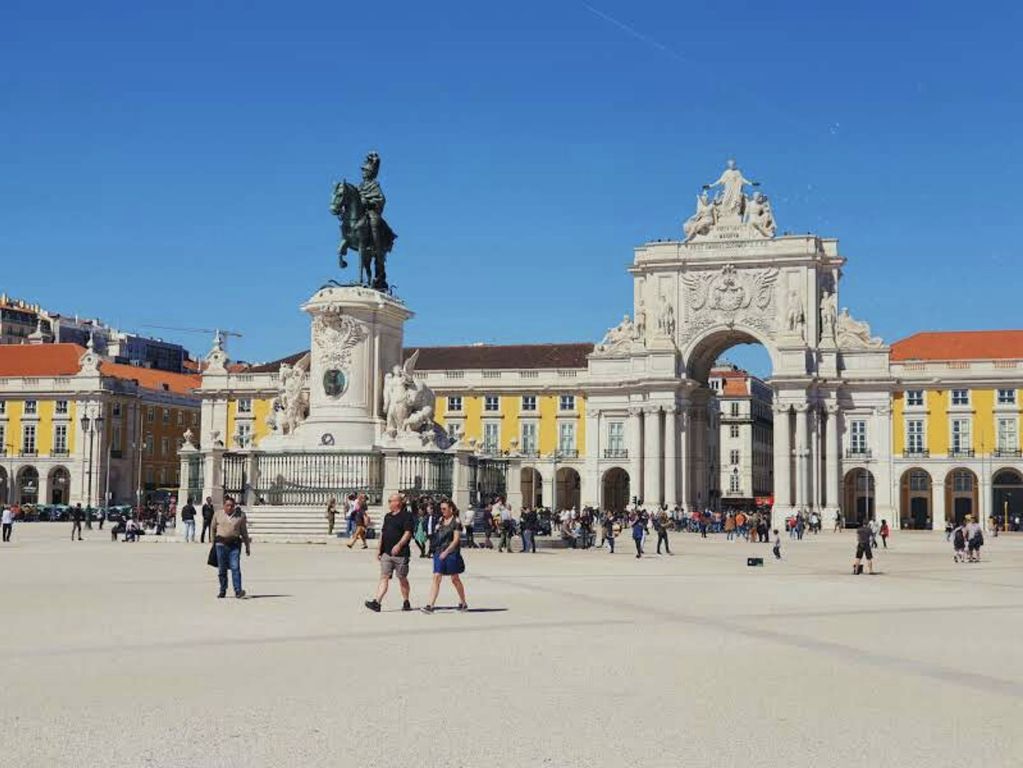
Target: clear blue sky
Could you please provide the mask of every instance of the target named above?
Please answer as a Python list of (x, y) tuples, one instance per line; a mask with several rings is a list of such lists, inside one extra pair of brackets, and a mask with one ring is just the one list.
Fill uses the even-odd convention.
[[(400, 236), (389, 269), (399, 292), (418, 313), (407, 329), (408, 344), (596, 340), (629, 309), (631, 247), (648, 239), (677, 237), (700, 184), (715, 179), (729, 156), (772, 197), (780, 229), (839, 237), (848, 261), (841, 300), (889, 341), (922, 329), (1019, 328), (1022, 99), (1018, 5), (923, 2), (648, 3), (613, 0), (496, 3), (26, 2), (7, 0), (0, 13), (0, 288), (61, 311), (97, 316), (131, 329), (146, 324), (239, 329), (231, 354), (250, 360), (267, 360), (305, 347), (309, 325), (296, 307), (328, 278), (336, 277), (337, 224), (327, 211), (332, 180), (357, 177), (366, 150), (380, 150), (388, 219)], [(200, 353), (209, 348), (206, 337), (167, 333)]]

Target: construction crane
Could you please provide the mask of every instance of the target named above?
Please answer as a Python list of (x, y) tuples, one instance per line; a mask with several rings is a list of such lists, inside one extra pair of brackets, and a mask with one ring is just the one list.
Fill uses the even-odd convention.
[(197, 333), (212, 334), (216, 343), (222, 347), (226, 345), (227, 337), (233, 336), (239, 338), (243, 337), (241, 333), (217, 328), (213, 329), (205, 328), (186, 328), (149, 324), (145, 324), (138, 327), (145, 328), (174, 331), (181, 333)]

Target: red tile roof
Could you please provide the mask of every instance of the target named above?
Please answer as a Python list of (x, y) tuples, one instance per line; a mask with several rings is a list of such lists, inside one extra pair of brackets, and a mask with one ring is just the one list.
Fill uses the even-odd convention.
[(134, 380), (138, 386), (155, 391), (164, 391), (185, 395), (192, 394), (193, 390), (201, 386), (201, 377), (197, 374), (181, 374), (135, 366), (104, 361), (100, 365), (100, 371), (102, 375), (124, 380)]
[(79, 359), (86, 350), (76, 344), (62, 343), (60, 344), (14, 345), (8, 344), (0, 345), (0, 377), (70, 376), (79, 372)]
[[(54, 344), (20, 345), (0, 345), (0, 377), (74, 376), (79, 370), (79, 359), (87, 350), (77, 344), (58, 343)], [(200, 377), (195, 374), (181, 374), (103, 361), (100, 365), (101, 375), (124, 380), (135, 380), (143, 388), (180, 394), (188, 394), (200, 385)]]
[(999, 331), (971, 331), (921, 332), (891, 344), (891, 360), (895, 362), (915, 360), (972, 360), (1023, 359), (1023, 330), (1003, 330)]

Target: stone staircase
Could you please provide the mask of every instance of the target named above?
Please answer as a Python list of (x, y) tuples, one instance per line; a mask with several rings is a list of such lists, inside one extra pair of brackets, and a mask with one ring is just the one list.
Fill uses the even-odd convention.
[[(245, 507), (250, 534), (254, 541), (273, 542), (332, 544), (342, 540), (327, 535), (327, 521), (322, 507), (279, 507), (266, 505)], [(339, 513), (335, 525), (335, 532), (345, 530), (345, 522)]]

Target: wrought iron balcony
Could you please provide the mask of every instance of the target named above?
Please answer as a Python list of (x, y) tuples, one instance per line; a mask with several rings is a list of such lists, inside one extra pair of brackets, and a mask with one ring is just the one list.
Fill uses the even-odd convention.
[(848, 448), (845, 453), (845, 458), (853, 460), (868, 460), (872, 458), (872, 451), (868, 448)]
[(555, 457), (559, 459), (564, 458), (578, 458), (580, 452), (576, 449), (558, 449), (555, 454)]
[(953, 458), (970, 458), (974, 457), (975, 453), (974, 449), (951, 449), (949, 452), (949, 456)]
[(628, 459), (628, 449), (620, 448), (611, 449), (611, 448), (604, 449), (603, 455), (605, 459)]
[(929, 458), (929, 450), (925, 449), (905, 449), (903, 452), (903, 456), (906, 458)]
[(67, 448), (53, 448), (50, 453), (51, 457), (65, 458), (69, 456), (69, 452)]
[(21, 457), (38, 457), (38, 451), (34, 449), (31, 450), (23, 449), (19, 452)]
[(997, 448), (994, 452), (995, 457), (1017, 457), (1017, 458), (1021, 456), (1021, 450), (1017, 448), (1018, 449), (1001, 448)]

